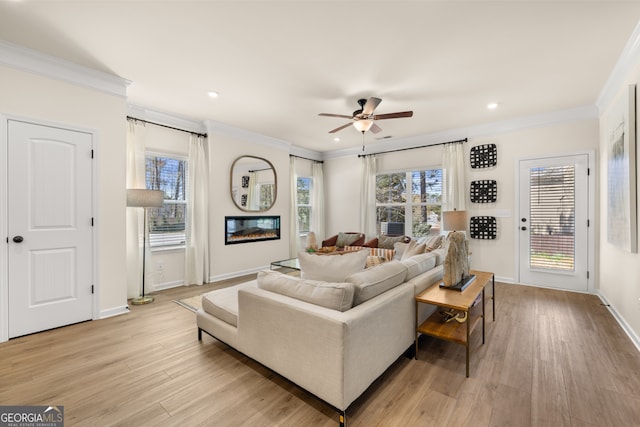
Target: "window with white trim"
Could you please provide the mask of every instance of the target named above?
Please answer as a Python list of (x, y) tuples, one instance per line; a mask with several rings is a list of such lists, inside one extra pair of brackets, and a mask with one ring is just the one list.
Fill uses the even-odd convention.
[(311, 199), (311, 193), (313, 185), (313, 179), (310, 177), (297, 177), (297, 198), (298, 220), (298, 229), (300, 235), (307, 235), (310, 230), (310, 225), (312, 208)]
[(376, 198), (377, 228), (378, 234), (387, 235), (409, 235), (413, 237), (422, 237), (430, 234), (431, 228), (439, 228), (441, 223), (442, 201), (442, 168), (381, 174), (376, 175)]
[(188, 163), (185, 158), (163, 154), (147, 153), (146, 158), (146, 189), (159, 190), (164, 191), (164, 202), (161, 208), (148, 208), (149, 243), (152, 248), (184, 246), (186, 239), (187, 181), (187, 169)]

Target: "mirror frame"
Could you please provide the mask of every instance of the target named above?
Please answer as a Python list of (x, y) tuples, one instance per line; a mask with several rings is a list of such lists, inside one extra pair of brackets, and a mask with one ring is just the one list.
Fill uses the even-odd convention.
[[(235, 206), (240, 210), (244, 212), (265, 212), (271, 209), (275, 204), (277, 200), (277, 186), (277, 175), (276, 170), (273, 164), (268, 160), (264, 158), (251, 155), (242, 155), (235, 159), (231, 166), (230, 173), (230, 181), (229, 194)], [(268, 208), (257, 210), (251, 210), (241, 206), (236, 200), (233, 195), (233, 180), (234, 170), (236, 165), (240, 160), (245, 158), (249, 158), (261, 161), (266, 162), (271, 169), (273, 173), (274, 177), (274, 196), (272, 204)]]

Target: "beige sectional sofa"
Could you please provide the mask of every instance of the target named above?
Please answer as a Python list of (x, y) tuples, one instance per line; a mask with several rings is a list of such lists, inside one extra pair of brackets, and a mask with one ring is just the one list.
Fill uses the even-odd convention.
[[(207, 293), (202, 297), (202, 308), (196, 314), (199, 340), (204, 331), (290, 380), (338, 409), (342, 424), (347, 409), (387, 368), (413, 345), (415, 337), (416, 306), (414, 296), (442, 278), (443, 249), (400, 260), (395, 260), (355, 272), (340, 282), (327, 282), (305, 278), (304, 267), (302, 277), (295, 277), (275, 271), (260, 272), (256, 280)], [(420, 304), (419, 319), (424, 320), (436, 308)]]

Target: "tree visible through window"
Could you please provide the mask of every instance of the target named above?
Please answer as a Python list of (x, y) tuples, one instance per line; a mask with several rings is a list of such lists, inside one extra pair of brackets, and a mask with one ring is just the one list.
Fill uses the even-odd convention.
[(441, 219), (442, 189), (442, 169), (423, 170), (376, 175), (377, 228), (379, 234), (404, 234), (419, 237), (428, 235), (431, 228), (435, 226), (439, 227)]
[(312, 178), (308, 177), (298, 177), (297, 182), (297, 193), (298, 215), (298, 226), (300, 234), (306, 234), (310, 231), (311, 209), (312, 211), (311, 200)]
[(187, 160), (166, 156), (146, 155), (146, 185), (147, 189), (164, 191), (164, 205), (160, 208), (148, 209), (149, 221), (149, 239), (151, 247), (165, 246), (184, 245), (186, 237)]

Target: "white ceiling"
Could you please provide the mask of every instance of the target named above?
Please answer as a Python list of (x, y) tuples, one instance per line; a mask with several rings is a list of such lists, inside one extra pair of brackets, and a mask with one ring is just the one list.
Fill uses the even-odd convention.
[[(289, 142), (320, 153), (362, 145), (362, 137), (352, 126), (338, 133), (339, 143), (327, 131), (346, 123), (346, 119), (319, 117), (318, 112), (350, 114), (357, 109), (357, 98), (379, 97), (383, 100), (375, 113), (414, 110), (414, 117), (376, 122), (384, 132), (364, 135), (367, 144), (377, 143), (380, 137), (405, 138), (594, 104), (640, 18), (640, 1), (334, 1), (102, 1), (96, 0), (72, 1), (0, 0), (0, 39), (132, 80), (127, 92), (130, 103), (196, 120), (211, 120)], [(210, 99), (206, 93), (212, 89), (221, 93), (219, 99)], [(501, 105), (491, 112), (485, 106), (494, 100)]]

